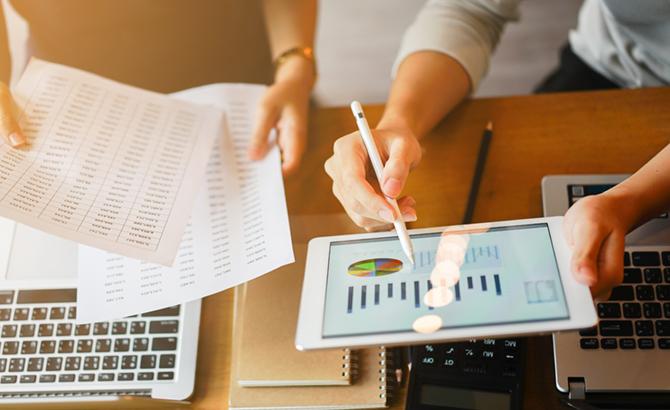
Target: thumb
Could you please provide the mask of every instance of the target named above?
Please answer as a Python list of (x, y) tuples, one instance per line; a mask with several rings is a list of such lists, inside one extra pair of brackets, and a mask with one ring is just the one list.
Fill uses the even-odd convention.
[(577, 280), (589, 286), (593, 286), (597, 281), (599, 276), (598, 269), (598, 259), (603, 242), (607, 236), (607, 232), (602, 225), (598, 224), (591, 220), (584, 220), (575, 222), (572, 233), (574, 244), (572, 259), (572, 270)]
[(382, 190), (384, 194), (392, 198), (397, 198), (402, 191), (406, 182), (412, 163), (410, 145), (402, 139), (396, 139), (390, 146), (389, 153), (389, 157), (385, 164), (382, 179)]
[(12, 111), (12, 101), (10, 93), (7, 87), (4, 83), (0, 83), (0, 135), (6, 142), (8, 144), (13, 147), (18, 147), (26, 144), (26, 139), (14, 117)]
[(279, 115), (278, 109), (275, 106), (261, 103), (258, 108), (256, 118), (256, 124), (252, 136), (249, 149), (249, 157), (253, 160), (258, 160), (263, 158), (267, 150), (269, 135), (272, 129), (276, 126)]

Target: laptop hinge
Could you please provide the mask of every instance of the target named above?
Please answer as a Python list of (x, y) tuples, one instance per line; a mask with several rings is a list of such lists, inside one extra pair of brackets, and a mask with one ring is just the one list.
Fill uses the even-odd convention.
[(569, 392), (569, 396), (568, 396), (570, 400), (585, 400), (585, 382), (584, 378), (569, 378), (568, 381)]

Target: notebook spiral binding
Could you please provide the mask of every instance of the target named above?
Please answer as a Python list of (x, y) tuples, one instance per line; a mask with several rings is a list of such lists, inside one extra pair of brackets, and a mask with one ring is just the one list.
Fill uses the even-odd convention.
[(380, 392), (379, 397), (388, 401), (393, 397), (392, 382), (394, 380), (393, 357), (392, 351), (387, 350), (385, 346), (379, 346), (379, 366), (380, 364), (379, 373), (379, 388)]

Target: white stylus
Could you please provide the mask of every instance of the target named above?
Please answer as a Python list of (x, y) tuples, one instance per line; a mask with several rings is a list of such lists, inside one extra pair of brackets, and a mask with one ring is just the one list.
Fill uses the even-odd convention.
[[(361, 105), (358, 101), (353, 101), (350, 105), (363, 141), (374, 170), (380, 185), (382, 185), (383, 165), (373, 137)], [(400, 241), (402, 248), (413, 266), (414, 264), (414, 253), (412, 244), (396, 200), (388, 196), (384, 195), (389, 204), (394, 208), (397, 218), (393, 223)]]

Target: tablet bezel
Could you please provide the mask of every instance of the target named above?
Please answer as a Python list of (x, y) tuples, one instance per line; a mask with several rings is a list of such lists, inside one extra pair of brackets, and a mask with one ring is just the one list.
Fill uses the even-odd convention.
[(569, 318), (520, 323), (472, 326), (461, 328), (442, 329), (430, 334), (423, 334), (412, 331), (367, 335), (322, 337), (330, 245), (333, 242), (394, 237), (394, 232), (356, 234), (313, 238), (309, 243), (295, 342), (297, 350), (306, 350), (345, 347), (360, 347), (378, 345), (398, 345), (421, 344), (430, 342), (464, 340), (488, 337), (505, 337), (529, 334), (539, 334), (593, 327), (598, 321), (589, 289), (576, 281), (570, 271), (570, 260), (571, 252), (564, 238), (562, 226), (563, 217), (548, 217), (489, 223), (418, 229), (409, 230), (409, 234), (441, 233), (449, 231), (457, 232), (464, 230), (482, 229), (496, 227), (508, 227), (544, 223), (548, 226), (569, 313)]

